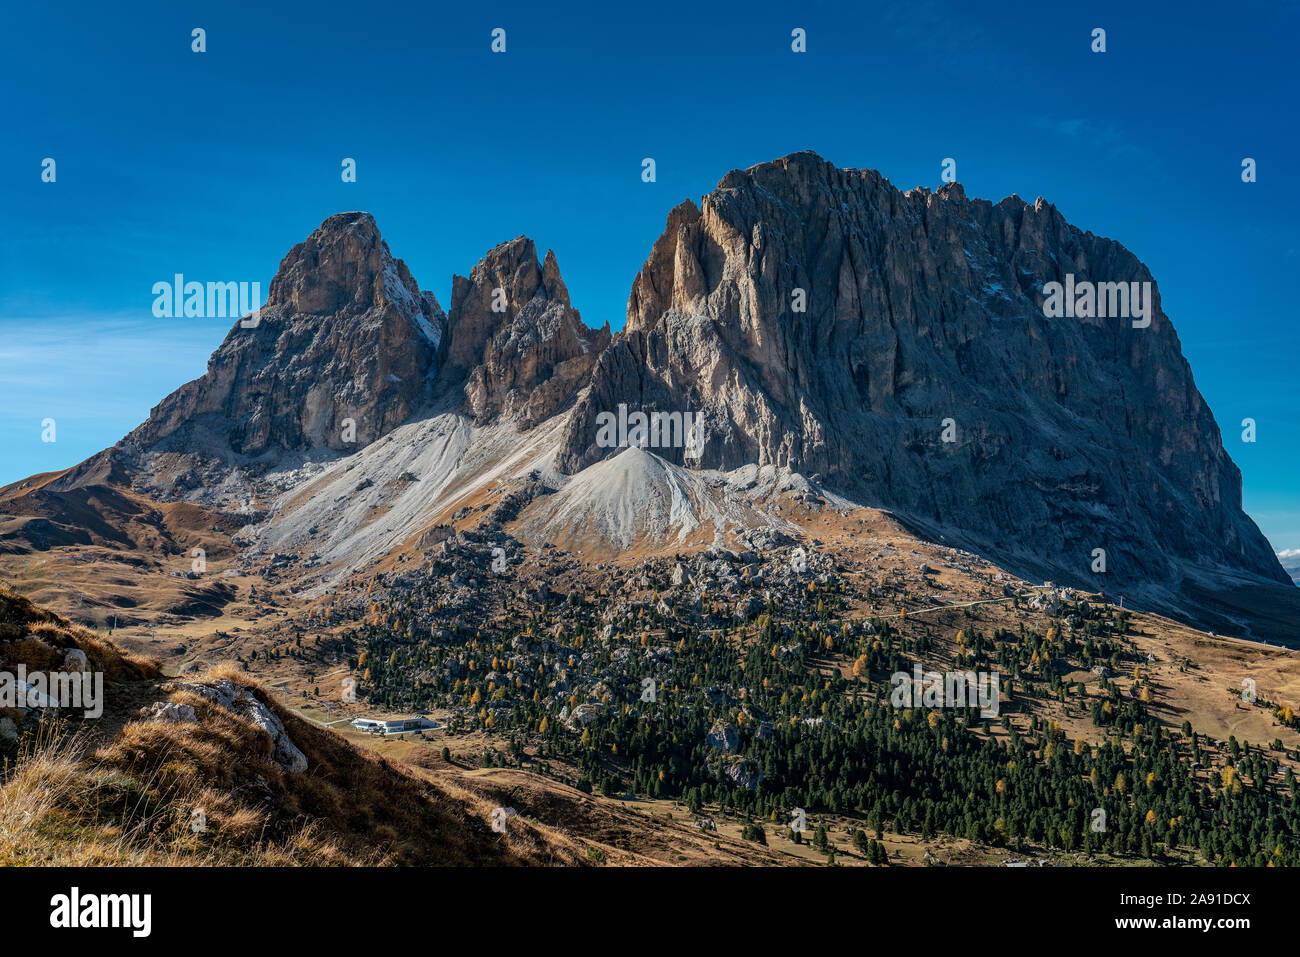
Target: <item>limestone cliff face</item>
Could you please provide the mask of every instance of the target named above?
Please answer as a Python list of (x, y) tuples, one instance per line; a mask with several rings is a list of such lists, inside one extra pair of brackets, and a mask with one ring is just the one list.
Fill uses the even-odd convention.
[[(534, 242), (522, 236), (491, 249), (466, 277), (455, 276), (448, 316), (390, 254), (368, 213), (334, 215), (284, 258), (255, 329), (236, 323), (202, 377), (171, 394), (113, 453), (94, 457), (58, 481), (68, 486), (142, 473), (154, 492), (171, 480), (126, 452), (177, 451), (274, 463), (277, 451), (356, 450), (417, 415), (458, 412), (481, 424), (504, 420), (524, 431), (552, 421), (559, 437), (553, 456), (560, 469), (574, 474), (617, 451), (598, 444), (600, 412), (704, 413), (701, 466), (729, 469), (753, 463), (787, 467), (864, 505), (888, 508), (921, 530), (981, 552), (1013, 570), (1102, 588), (1156, 584), (1167, 589), (1198, 573), (1289, 582), (1261, 533), (1241, 509), (1241, 480), (1186, 362), (1149, 270), (1120, 244), (1071, 227), (1049, 202), (968, 200), (960, 185), (900, 192), (874, 171), (837, 168), (809, 152), (727, 174), (711, 194), (676, 207), (631, 287), (625, 331), (588, 330), (572, 305), (553, 252), (539, 260)], [(1074, 283), (1150, 283), (1150, 323), (1139, 328), (1128, 318), (1050, 318), (1044, 314), (1044, 287), (1071, 277)], [(660, 448), (663, 458), (685, 465), (684, 448)], [(1105, 551), (1106, 575), (1093, 573), (1098, 549)], [(347, 419), (355, 422), (355, 442), (345, 442)]]
[[(1148, 269), (1120, 244), (1074, 228), (1047, 202), (968, 200), (960, 185), (900, 192), (874, 171), (838, 169), (809, 152), (726, 175), (698, 207), (689, 201), (675, 208), (630, 291), (626, 329), (600, 358), (566, 436), (560, 462), (573, 471), (610, 453), (596, 445), (596, 415), (623, 402), (646, 410), (705, 410), (704, 466), (731, 468), (750, 462), (790, 466), (869, 505), (890, 507), (933, 529), (958, 533), (1007, 560), (1018, 556), (1098, 584), (1175, 579), (1186, 564), (1247, 570), (1277, 581), (1287, 580), (1261, 533), (1241, 509), (1241, 476), (1222, 446), (1217, 425), (1198, 391)], [(1153, 308), (1148, 328), (1121, 318), (1045, 318), (1043, 286), (1069, 274), (1081, 282), (1152, 282)], [(1093, 549), (1105, 549), (1109, 578), (1092, 575)], [(681, 451), (659, 450), (679, 462)]]
[[(251, 457), (282, 450), (355, 448), (376, 439), (403, 422), (428, 397), (446, 317), (432, 293), (421, 293), (404, 263), (392, 257), (370, 214), (353, 212), (333, 215), (283, 259), (255, 328), (238, 322), (210, 359), (207, 373), (164, 399), (126, 440), (138, 447), (200, 452), (228, 450)], [(354, 422), (355, 438), (349, 443), (347, 420)]]
[(552, 251), (539, 263), (534, 242), (522, 236), (491, 249), (467, 277), (454, 276), (451, 315), (445, 315), (433, 294), (421, 292), (403, 262), (392, 257), (369, 213), (333, 215), (283, 259), (255, 326), (238, 322), (209, 360), (208, 373), (166, 397), (122, 444), (135, 450), (189, 452), (222, 458), (231, 453), (273, 462), (280, 452), (323, 448), (351, 451), (385, 435), (440, 397), (481, 422), (504, 415), (524, 430), (546, 420), (572, 399), (611, 340), (609, 329), (589, 330), (572, 304)]
[(538, 262), (535, 246), (531, 239), (520, 237), (493, 248), (467, 277), (455, 276), (448, 323), (449, 341), (442, 379), (446, 388), (463, 389), (466, 411), (480, 421), (502, 415), (510, 416), (521, 428), (528, 428), (552, 416), (585, 381), (596, 359), (611, 341), (610, 329), (590, 330), (582, 322), (579, 312), (572, 307), (553, 252), (548, 251), (543, 263)]

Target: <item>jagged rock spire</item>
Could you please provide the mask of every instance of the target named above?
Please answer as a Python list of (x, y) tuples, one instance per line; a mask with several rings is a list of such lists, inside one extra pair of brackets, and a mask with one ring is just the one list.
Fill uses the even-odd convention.
[(255, 325), (239, 320), (209, 361), (207, 373), (165, 398), (125, 441), (139, 447), (259, 456), (279, 450), (298, 450), (325, 447), (344, 450), (366, 444), (405, 421), (428, 397), (446, 317), (431, 293), (421, 293), (403, 262), (393, 258), (369, 213), (355, 212), (331, 216), (285, 256)]

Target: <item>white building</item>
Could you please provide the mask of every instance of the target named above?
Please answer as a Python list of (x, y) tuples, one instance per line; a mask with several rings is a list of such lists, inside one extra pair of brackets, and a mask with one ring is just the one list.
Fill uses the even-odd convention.
[(436, 723), (422, 716), (406, 718), (355, 718), (351, 723), (354, 729), (368, 733), (385, 735), (419, 730), (434, 729), (438, 727)]

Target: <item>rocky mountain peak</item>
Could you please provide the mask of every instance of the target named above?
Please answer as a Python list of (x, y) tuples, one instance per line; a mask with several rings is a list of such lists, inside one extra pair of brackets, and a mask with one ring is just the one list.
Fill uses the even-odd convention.
[(553, 250), (547, 252), (543, 263), (538, 261), (535, 244), (526, 237), (517, 237), (490, 250), (467, 277), (455, 276), (448, 325), (450, 339), (444, 367), (444, 382), (450, 387), (463, 388), (467, 410), (479, 420), (501, 414), (512, 415), (524, 429), (553, 414), (573, 393), (611, 337), (607, 326), (601, 330), (588, 329), (572, 305)]
[(406, 298), (404, 292), (413, 295), (414, 284), (404, 263), (393, 258), (371, 215), (364, 212), (349, 212), (328, 217), (305, 241), (294, 246), (284, 258), (268, 290), (267, 305), (302, 315), (320, 315), (371, 309), (395, 298)]
[[(450, 339), (445, 361), (449, 376), (466, 373), (482, 359), (487, 342), (540, 292), (548, 300), (542, 265), (538, 262), (535, 243), (524, 235), (500, 244), (487, 252), (471, 271), (469, 277), (454, 276), (448, 323)], [(553, 270), (558, 280), (558, 265)], [(567, 307), (567, 289), (563, 305)]]
[[(728, 173), (700, 202), (677, 205), (632, 286), (625, 334), (602, 357), (568, 429), (560, 465), (576, 471), (612, 453), (596, 444), (596, 417), (621, 402), (646, 412), (704, 410), (703, 466), (729, 469), (752, 463), (789, 467), (867, 505), (889, 508), (928, 533), (943, 534), (1032, 575), (1107, 587), (1183, 579), (1191, 569), (1247, 569), (1270, 581), (1286, 581), (1265, 539), (1241, 508), (1240, 474), (1222, 446), (1219, 430), (1194, 382), (1149, 270), (1122, 245), (1075, 228), (1047, 201), (969, 199), (959, 183), (901, 192), (875, 171), (838, 168), (809, 152)], [(1053, 318), (1044, 312), (1045, 286), (1068, 278), (1143, 290), (1146, 316)], [(1093, 572), (1097, 548), (1106, 552), (1106, 572)], [(662, 457), (681, 462), (681, 450), (662, 449)]]
[(239, 321), (209, 360), (207, 373), (165, 398), (125, 441), (139, 447), (256, 456), (282, 451), (327, 447), (344, 451), (366, 444), (400, 424), (429, 396), (446, 319), (434, 295), (421, 292), (402, 261), (393, 258), (370, 213), (353, 212), (332, 215), (284, 257), (259, 315)]
[[(1288, 581), (1262, 534), (1241, 508), (1241, 480), (1194, 380), (1147, 266), (1120, 244), (1074, 227), (1046, 200), (970, 198), (958, 183), (900, 191), (874, 170), (840, 169), (807, 151), (725, 175), (707, 196), (675, 206), (632, 284), (624, 333), (589, 329), (573, 306), (556, 257), (523, 235), (490, 249), (467, 276), (455, 276), (448, 316), (390, 254), (369, 214), (333, 215), (285, 257), (257, 323), (235, 325), (201, 377), (168, 396), (123, 444), (145, 451), (206, 452), (237, 465), (276, 460), (277, 450), (356, 449), (428, 410), (433, 418), (466, 416), (506, 437), (550, 421), (556, 428), (533, 433), (534, 453), (574, 476), (621, 454), (598, 427), (602, 417), (691, 420), (691, 445), (647, 440), (637, 468), (734, 470), (767, 466), (856, 503), (890, 511), (912, 531), (987, 556), (1017, 574), (1139, 596), (1148, 589), (1184, 596), (1228, 578), (1262, 585)], [(1045, 307), (1049, 284), (1122, 285), (1141, 313), (1061, 317)], [(609, 501), (624, 493), (617, 469), (585, 472)], [(93, 474), (127, 474), (137, 459), (124, 455)]]
[(643, 330), (653, 324), (667, 311), (674, 308), (689, 310), (692, 300), (704, 294), (706, 286), (697, 252), (701, 210), (688, 198), (670, 211), (664, 231), (652, 246), (650, 254), (634, 281), (629, 297), (625, 330), (631, 332)]
[(553, 251), (548, 249), (544, 261), (542, 269), (542, 283), (547, 299), (558, 302), (566, 307), (570, 305), (569, 293), (561, 277), (557, 260)]

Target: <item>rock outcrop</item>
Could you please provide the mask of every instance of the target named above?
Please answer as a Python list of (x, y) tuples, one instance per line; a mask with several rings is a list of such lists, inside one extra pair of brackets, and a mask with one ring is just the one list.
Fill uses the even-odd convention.
[(465, 408), (478, 422), (506, 414), (526, 429), (552, 416), (585, 381), (596, 359), (612, 340), (608, 325), (599, 330), (588, 329), (571, 303), (553, 251), (539, 264), (533, 240), (522, 236), (493, 248), (466, 277), (455, 276), (448, 322), (449, 341), (442, 380), (448, 389), (464, 388)]
[(158, 701), (149, 706), (143, 716), (148, 720), (156, 720), (176, 724), (197, 723), (197, 716), (193, 706), (169, 701)]
[[(176, 682), (170, 690), (187, 692), (199, 696), (244, 719), (267, 733), (271, 740), (273, 760), (290, 773), (301, 773), (308, 768), (308, 759), (288, 735), (281, 719), (250, 690), (226, 679), (221, 679), (209, 684)], [(171, 715), (164, 709), (155, 715), (159, 719), (174, 721), (188, 719)], [(189, 706), (188, 717), (193, 719), (193, 709)]]
[(722, 719), (718, 719), (713, 724), (710, 731), (706, 737), (706, 743), (709, 747), (726, 752), (734, 752), (738, 751), (740, 743), (739, 733), (735, 727)]

